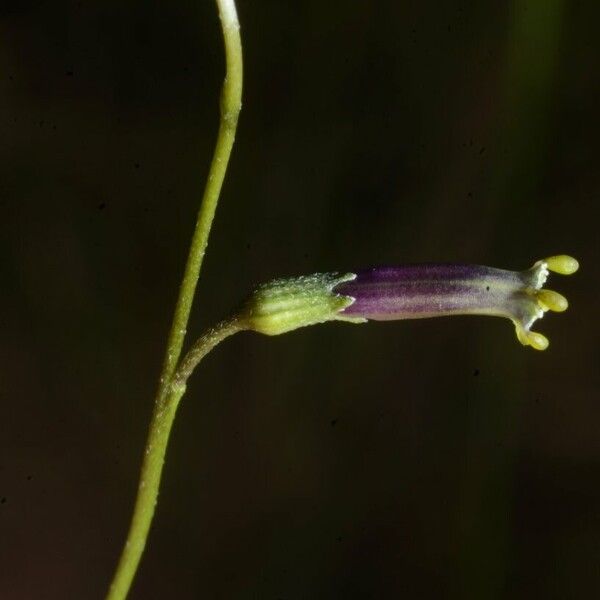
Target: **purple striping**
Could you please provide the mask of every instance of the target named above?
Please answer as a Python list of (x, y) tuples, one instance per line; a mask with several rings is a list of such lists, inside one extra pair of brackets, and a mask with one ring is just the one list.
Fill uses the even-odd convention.
[(397, 267), (382, 267), (359, 271), (355, 279), (336, 286), (335, 293), (355, 298), (355, 302), (344, 310), (344, 314), (361, 316), (372, 319), (383, 319), (414, 318), (454, 313), (477, 312), (486, 312), (499, 305), (504, 305), (521, 283), (517, 273), (483, 266), (455, 264), (426, 264)]

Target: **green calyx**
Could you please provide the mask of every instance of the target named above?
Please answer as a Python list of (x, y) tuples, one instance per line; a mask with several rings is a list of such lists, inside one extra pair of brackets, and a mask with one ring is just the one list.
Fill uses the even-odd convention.
[(342, 320), (352, 322), (365, 322), (362, 318), (343, 317), (340, 313), (354, 302), (354, 298), (334, 293), (332, 290), (339, 284), (355, 279), (356, 274), (325, 273), (286, 279), (278, 279), (259, 286), (243, 306), (238, 316), (244, 327), (254, 331), (268, 335), (278, 335), (302, 327), (334, 320)]

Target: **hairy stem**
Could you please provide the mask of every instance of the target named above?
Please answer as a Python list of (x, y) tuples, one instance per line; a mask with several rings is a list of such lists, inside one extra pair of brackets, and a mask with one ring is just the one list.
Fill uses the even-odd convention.
[(243, 74), (242, 51), (238, 20), (233, 0), (216, 0), (219, 10), (224, 39), (226, 62), (226, 74), (221, 94), (221, 116), (217, 140), (209, 172), (192, 239), (169, 336), (161, 380), (167, 386), (176, 368), (181, 352), (202, 263), (206, 249), (211, 228), (234, 141), (241, 104)]
[(144, 549), (155, 510), (168, 442), (178, 405), (185, 392), (187, 379), (203, 357), (224, 339), (243, 329), (237, 319), (229, 319), (207, 330), (193, 346), (182, 362), (180, 368), (175, 374), (172, 382), (157, 399), (152, 417), (141, 470), (137, 496), (130, 528), (117, 570), (107, 596), (107, 600), (124, 600), (129, 591)]
[(206, 331), (193, 345), (182, 360), (173, 378), (172, 388), (181, 387), (185, 388), (188, 379), (202, 359), (217, 345), (226, 338), (234, 334), (247, 328), (238, 317), (234, 317), (220, 322)]
[[(175, 374), (186, 334), (190, 313), (211, 227), (234, 141), (241, 104), (243, 63), (239, 27), (234, 0), (216, 0), (223, 32), (226, 61), (226, 74), (221, 94), (220, 123), (216, 144), (190, 247), (169, 336), (152, 418), (149, 430), (134, 509), (129, 531), (106, 600), (124, 600), (127, 596), (143, 553), (155, 510), (167, 446), (178, 404), (185, 391), (185, 381), (191, 372), (191, 361), (183, 361), (188, 373), (184, 378)], [(222, 340), (240, 329), (235, 320), (229, 320), (210, 330), (192, 347), (194, 365)]]

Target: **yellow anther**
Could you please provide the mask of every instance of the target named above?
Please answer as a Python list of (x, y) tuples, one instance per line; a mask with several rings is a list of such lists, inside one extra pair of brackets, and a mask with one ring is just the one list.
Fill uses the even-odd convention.
[(579, 267), (578, 261), (574, 258), (567, 255), (557, 255), (559, 256), (554, 256), (544, 259), (544, 261), (547, 265), (547, 267), (550, 271), (564, 275), (569, 275), (575, 273)]
[(552, 290), (542, 289), (537, 292), (536, 296), (541, 307), (545, 310), (550, 310), (556, 312), (564, 312), (568, 307), (568, 302), (566, 298), (560, 294)]
[(527, 332), (527, 338), (529, 345), (533, 348), (537, 350), (545, 350), (549, 345), (549, 340), (543, 335), (539, 333), (529, 331), (531, 332)]
[(539, 333), (530, 331), (524, 328), (519, 321), (514, 321), (517, 337), (521, 344), (532, 347), (537, 350), (545, 350), (549, 344), (549, 340), (543, 335)]

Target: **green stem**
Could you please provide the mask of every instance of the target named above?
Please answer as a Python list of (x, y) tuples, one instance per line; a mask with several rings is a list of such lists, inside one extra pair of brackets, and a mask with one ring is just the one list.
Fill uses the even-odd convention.
[(126, 542), (106, 600), (122, 600), (126, 598), (139, 564), (144, 549), (155, 510), (168, 442), (178, 405), (185, 392), (187, 379), (202, 358), (223, 340), (244, 328), (237, 319), (233, 318), (222, 322), (208, 330), (193, 346), (182, 362), (180, 367), (173, 377), (173, 383), (157, 398), (150, 426), (138, 487), (137, 497)]
[(243, 74), (242, 51), (237, 16), (233, 0), (216, 0), (219, 10), (224, 40), (226, 61), (226, 74), (221, 93), (221, 116), (217, 140), (202, 200), (200, 207), (175, 310), (160, 382), (167, 386), (176, 368), (182, 349), (190, 313), (211, 227), (235, 138), (238, 119), (241, 108)]
[(235, 319), (224, 322), (208, 331), (192, 348), (191, 355), (182, 361), (186, 374), (176, 372), (186, 333), (191, 309), (211, 227), (234, 141), (241, 104), (243, 72), (242, 53), (238, 22), (234, 0), (216, 0), (223, 32), (226, 61), (226, 73), (221, 95), (219, 131), (179, 293), (168, 341), (146, 445), (135, 504), (129, 531), (106, 600), (124, 600), (127, 596), (142, 556), (154, 514), (168, 441), (179, 402), (185, 392), (185, 381), (197, 363), (222, 340), (242, 329)]
[(173, 378), (172, 388), (185, 387), (188, 379), (202, 359), (217, 345), (224, 339), (242, 330), (248, 329), (248, 327), (241, 319), (236, 316), (221, 322), (207, 330), (193, 345), (182, 360)]

